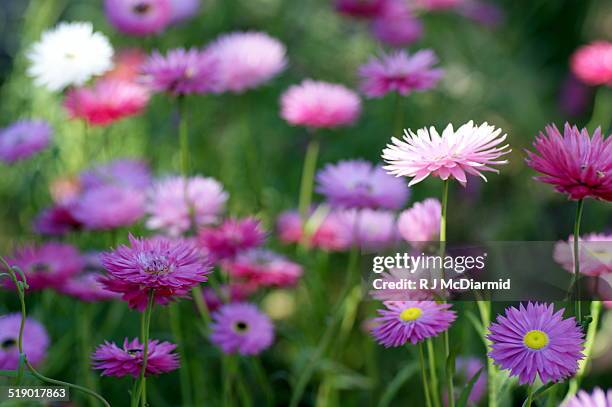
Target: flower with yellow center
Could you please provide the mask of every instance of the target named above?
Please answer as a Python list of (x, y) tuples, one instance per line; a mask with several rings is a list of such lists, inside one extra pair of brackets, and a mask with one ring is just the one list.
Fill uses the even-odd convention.
[(400, 319), (407, 322), (416, 320), (422, 316), (422, 311), (420, 308), (416, 307), (413, 307), (405, 309), (400, 313)]
[(531, 330), (524, 335), (523, 342), (529, 349), (538, 350), (543, 348), (548, 345), (549, 341), (549, 337), (545, 332), (538, 330)]

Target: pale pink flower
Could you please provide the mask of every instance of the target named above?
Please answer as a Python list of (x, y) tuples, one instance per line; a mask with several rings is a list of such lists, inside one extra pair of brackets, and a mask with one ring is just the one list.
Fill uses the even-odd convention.
[(421, 248), (427, 242), (438, 239), (440, 229), (441, 207), (440, 201), (434, 198), (428, 198), (421, 202), (415, 203), (411, 208), (407, 209), (401, 213), (398, 219), (398, 229), (400, 236), (415, 248)]

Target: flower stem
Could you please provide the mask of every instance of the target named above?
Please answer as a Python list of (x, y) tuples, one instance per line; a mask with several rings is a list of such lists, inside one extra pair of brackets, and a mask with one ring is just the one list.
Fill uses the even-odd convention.
[(434, 348), (432, 339), (427, 339), (427, 345), (428, 355), (431, 384), (431, 389), (433, 405), (437, 407), (441, 406), (439, 394), (439, 390), (437, 373), (436, 368), (436, 360)]
[(429, 387), (427, 378), (426, 373), (426, 368), (425, 364), (424, 355), (423, 343), (418, 344), (419, 356), (419, 361), (423, 385), (423, 389), (425, 397), (427, 407), (432, 407), (432, 404), (429, 391)]
[(180, 317), (180, 310), (178, 304), (172, 302), (169, 307), (171, 330), (176, 341), (179, 344), (182, 368), (179, 369), (180, 377), (181, 399), (184, 405), (192, 405), (191, 390), (191, 385), (189, 373), (189, 359), (185, 353), (185, 342), (182, 333)]
[(612, 92), (607, 86), (600, 86), (596, 92), (592, 115), (590, 120), (586, 127), (592, 131), (594, 131), (597, 126), (600, 126), (603, 134), (607, 134), (607, 131), (610, 125), (610, 110), (612, 107)]
[(299, 205), (299, 214), (304, 221), (307, 217), (312, 197), (313, 187), (317, 161), (320, 146), (318, 141), (313, 135), (310, 139), (305, 156), (300, 188)]
[(151, 318), (154, 301), (154, 290), (149, 290), (148, 297), (147, 306), (142, 316), (141, 325), (141, 339), (143, 344), (142, 357), (142, 365), (139, 378), (136, 382), (132, 394), (132, 407), (137, 407), (142, 400), (142, 406), (146, 406), (146, 371), (148, 356), (148, 348), (150, 325)]
[(580, 234), (580, 226), (584, 204), (584, 200), (580, 199), (577, 204), (574, 228), (573, 250), (574, 258), (574, 270), (573, 281), (575, 301), (575, 313), (577, 321), (580, 325), (582, 319), (579, 276), (580, 270), (579, 248)]
[[(446, 248), (446, 230), (447, 214), (449, 185), (449, 179), (443, 181), (441, 211), (440, 223), (439, 246), (440, 255), (442, 258), (445, 254)], [(443, 336), (445, 355), (446, 376), (449, 407), (454, 407), (454, 389), (453, 374), (455, 367), (448, 364), (448, 359), (450, 355), (450, 343), (448, 330), (443, 332)], [(444, 268), (442, 271), (442, 277), (444, 277)]]
[[(493, 359), (489, 357), (487, 360), (488, 392), (488, 407), (497, 407), (497, 400), (498, 396), (497, 391), (497, 371)], [(491, 306), (491, 301), (478, 300), (476, 301), (478, 308), (482, 323), (482, 327), (483, 331), (482, 334), (487, 351), (491, 343), (489, 339), (486, 337), (488, 328), (490, 324)]]
[[(88, 387), (94, 390), (97, 390), (97, 382), (90, 369), (91, 335), (92, 311), (92, 304), (85, 303), (80, 313), (79, 318), (82, 358), (81, 362), (82, 374)], [(94, 402), (90, 402), (89, 405), (94, 406)]]
[(524, 405), (526, 406), (524, 407), (530, 407), (532, 406), (533, 396), (533, 389), (531, 384), (529, 384), (527, 390), (527, 399)]

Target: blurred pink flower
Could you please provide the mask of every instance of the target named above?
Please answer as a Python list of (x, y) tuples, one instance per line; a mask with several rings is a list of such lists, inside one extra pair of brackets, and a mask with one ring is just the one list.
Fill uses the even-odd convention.
[(302, 267), (298, 264), (288, 260), (285, 257), (266, 249), (254, 249), (238, 254), (235, 258), (224, 261), (222, 267), (233, 277), (246, 280), (248, 283), (252, 283), (257, 286), (268, 286), (283, 287), (295, 285), (303, 273)]
[(603, 85), (612, 86), (612, 42), (606, 41), (595, 41), (576, 50), (570, 59), (570, 65), (573, 72), (576, 77), (585, 83), (594, 86)]
[(114, 68), (104, 74), (103, 78), (108, 79), (112, 79), (122, 81), (137, 82), (140, 76), (143, 64), (145, 63), (147, 56), (141, 49), (135, 48), (129, 48), (117, 52), (114, 56)]
[(439, 10), (445, 10), (454, 8), (460, 5), (464, 0), (412, 0), (416, 8), (421, 8), (432, 11)]
[(418, 249), (422, 248), (424, 244), (438, 239), (440, 229), (441, 207), (440, 201), (434, 198), (428, 198), (421, 202), (417, 202), (410, 208), (405, 210), (399, 215), (398, 222), (398, 230), (402, 238), (412, 246)]
[(86, 190), (70, 207), (70, 211), (73, 217), (82, 224), (85, 229), (92, 230), (106, 230), (120, 227), (129, 226), (136, 222), (144, 215), (145, 207), (145, 196), (143, 192), (129, 188), (113, 185), (107, 185)]
[[(612, 234), (603, 234), (591, 233), (580, 237), (578, 250), (580, 263), (580, 273), (589, 276), (599, 276), (607, 274), (612, 274)], [(574, 272), (574, 263), (573, 248), (574, 238), (572, 234), (567, 241), (560, 241), (555, 245), (553, 257), (556, 262), (569, 272)]]
[[(0, 370), (17, 370), (20, 366), (20, 351), (18, 347), (19, 334), (22, 317), (20, 313), (16, 313), (0, 316)], [(30, 363), (37, 367), (44, 361), (50, 341), (46, 330), (43, 325), (33, 318), (27, 318), (24, 325), (23, 336), (23, 351)]]
[(170, 0), (171, 12), (171, 16), (170, 18), (172, 23), (177, 23), (193, 17), (199, 12), (201, 0)]
[(386, 4), (390, 0), (335, 0), (335, 7), (338, 12), (352, 17), (365, 18), (372, 18), (378, 16), (383, 10)]
[(387, 0), (381, 13), (372, 21), (371, 28), (373, 36), (383, 43), (395, 47), (403, 47), (411, 44), (417, 41), (422, 37), (423, 31), (423, 25), (420, 20), (413, 16), (404, 0)]
[(398, 233), (396, 225), (396, 216), (394, 212), (385, 210), (361, 209), (337, 211), (338, 220), (344, 229), (344, 233), (351, 237), (352, 244), (360, 247), (361, 249), (371, 251), (381, 250), (392, 247), (397, 241)]
[[(96, 349), (92, 355), (93, 369), (102, 370), (101, 375), (106, 376), (123, 377), (128, 375), (134, 378), (138, 377), (142, 368), (144, 348), (143, 344), (136, 338), (130, 341), (125, 337), (122, 348), (118, 346), (114, 343), (106, 341)], [(147, 363), (145, 371), (146, 377), (172, 371), (178, 369), (180, 364), (178, 354), (173, 352), (177, 346), (169, 342), (161, 342), (157, 340), (149, 340), (147, 350)]]
[[(321, 215), (316, 209), (306, 221), (307, 229), (309, 229), (305, 242), (308, 246), (330, 251), (343, 251), (348, 249), (351, 244), (351, 234), (347, 232), (342, 222), (338, 219), (338, 215), (334, 212), (325, 211)], [(280, 240), (285, 243), (300, 243), (304, 238), (304, 223), (301, 218), (300, 214), (296, 211), (286, 211), (279, 215), (277, 222), (277, 227)]]
[(209, 311), (213, 312), (226, 303), (242, 302), (248, 299), (248, 297), (256, 291), (257, 287), (253, 284), (241, 282), (233, 282), (228, 285), (220, 286), (218, 290), (208, 287), (204, 288), (203, 295), (207, 307)]
[(220, 226), (214, 227), (206, 227), (199, 230), (198, 237), (198, 241), (199, 245), (205, 252), (214, 261), (233, 257), (243, 251), (260, 246), (264, 242), (266, 234), (260, 222), (256, 218), (248, 217), (243, 219), (226, 219)]
[(79, 177), (81, 187), (85, 190), (106, 185), (115, 185), (138, 190), (143, 190), (150, 186), (152, 181), (150, 168), (145, 162), (138, 160), (126, 158), (120, 158), (95, 166), (82, 172)]
[(171, 7), (170, 0), (105, 0), (104, 7), (106, 15), (110, 23), (119, 31), (127, 34), (139, 36), (144, 36), (160, 32), (164, 30), (170, 21), (171, 13)]
[(0, 129), (0, 161), (9, 164), (28, 158), (44, 149), (49, 145), (52, 133), (52, 128), (47, 122), (40, 120), (21, 120), (13, 123), (7, 127)]
[(42, 211), (36, 218), (34, 222), (34, 231), (39, 234), (50, 236), (62, 236), (72, 231), (80, 229), (82, 227), (82, 223), (74, 218), (72, 214), (69, 206), (63, 205), (55, 205)]

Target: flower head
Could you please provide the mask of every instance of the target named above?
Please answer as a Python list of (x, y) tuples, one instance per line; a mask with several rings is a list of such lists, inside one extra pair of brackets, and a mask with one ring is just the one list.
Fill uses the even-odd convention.
[(108, 185), (115, 185), (138, 190), (143, 190), (150, 186), (152, 181), (150, 169), (146, 163), (142, 161), (131, 159), (117, 159), (110, 162), (96, 166), (82, 173), (79, 178), (80, 185), (85, 190)]
[(380, 316), (374, 319), (375, 325), (371, 331), (377, 342), (386, 347), (395, 347), (402, 346), (409, 342), (415, 344), (428, 338), (433, 337), (448, 329), (456, 317), (456, 313), (450, 310), (451, 304), (442, 303), (438, 304), (434, 301), (387, 301), (383, 303), (387, 309), (377, 310)]
[(381, 42), (394, 47), (403, 47), (411, 44), (417, 41), (422, 37), (423, 31), (423, 25), (421, 21), (414, 16), (409, 9), (406, 2), (402, 0), (387, 0), (381, 13), (371, 22), (371, 29), (373, 36)]
[(281, 116), (289, 123), (293, 125), (300, 125), (313, 128), (333, 128), (353, 124), (357, 119), (361, 111), (361, 102), (357, 94), (351, 90), (341, 85), (318, 81), (304, 80), (301, 84), (291, 86), (281, 97)]
[(421, 202), (417, 202), (410, 208), (403, 211), (400, 215), (397, 223), (399, 233), (403, 239), (416, 248), (421, 248), (424, 243), (437, 240), (440, 230), (441, 206), (439, 200), (432, 198), (428, 198)]
[(338, 12), (349, 16), (361, 18), (372, 18), (378, 16), (383, 10), (388, 0), (335, 0), (335, 7)]
[(217, 222), (224, 209), (228, 196), (219, 182), (212, 178), (206, 178), (198, 176), (185, 179), (181, 177), (171, 177), (157, 182), (149, 192), (148, 198), (147, 211), (149, 215), (146, 226), (150, 229), (163, 231), (171, 236), (178, 236), (187, 231)]
[(406, 176), (412, 178), (408, 186), (416, 184), (431, 175), (439, 177), (444, 180), (455, 178), (464, 186), (467, 182), (466, 173), (481, 176), (486, 182), (486, 178), (481, 172), (486, 171), (499, 172), (490, 165), (506, 164), (508, 160), (497, 160), (510, 152), (508, 145), (498, 146), (506, 139), (506, 135), (500, 136), (502, 130), (484, 123), (476, 127), (471, 120), (454, 131), (453, 127), (450, 123), (440, 135), (434, 127), (419, 129), (416, 134), (410, 130), (406, 130), (402, 141), (394, 137), (384, 150), (382, 157), (389, 164), (383, 168), (397, 176)]
[(317, 174), (317, 192), (323, 194), (331, 205), (344, 208), (367, 208), (398, 209), (404, 205), (409, 195), (409, 190), (402, 180), (387, 174), (382, 167), (373, 165), (366, 161), (360, 160), (350, 160), (328, 165)]
[(539, 181), (553, 185), (557, 191), (568, 195), (570, 199), (576, 200), (591, 197), (608, 201), (612, 201), (612, 137), (603, 138), (600, 128), (595, 130), (592, 139), (585, 128), (580, 131), (576, 126), (572, 127), (566, 122), (562, 136), (555, 125), (550, 125), (545, 128), (545, 134), (541, 132), (533, 144), (536, 152), (527, 151), (527, 164), (542, 175), (535, 178)]
[(248, 303), (230, 303), (223, 306), (212, 315), (213, 319), (210, 339), (216, 345), (226, 354), (255, 355), (260, 353), (264, 350), (271, 346), (274, 340), (274, 327), (268, 316), (259, 311), (256, 306)]
[(41, 40), (33, 45), (27, 54), (30, 64), (28, 71), (28, 75), (34, 78), (35, 83), (52, 91), (59, 91), (70, 85), (80, 86), (94, 76), (100, 75), (112, 68), (113, 49), (108, 39), (102, 33), (94, 32), (92, 24), (88, 22), (79, 22), (67, 23), (63, 22), (53, 29), (43, 33)]
[(82, 223), (74, 218), (68, 205), (55, 205), (42, 211), (36, 218), (34, 222), (34, 231), (40, 235), (53, 236), (62, 236), (72, 231), (80, 229), (82, 227)]
[(555, 382), (566, 379), (574, 374), (577, 370), (579, 360), (583, 358), (583, 333), (573, 317), (563, 320), (563, 309), (555, 313), (553, 305), (549, 305), (529, 302), (526, 307), (522, 303), (519, 308), (511, 307), (507, 308), (504, 316), (498, 316), (497, 321), (489, 327), (490, 333), (487, 337), (492, 343), (489, 355), (501, 369), (510, 370), (510, 376), (518, 376), (520, 384), (533, 383), (538, 375), (543, 384), (551, 381)]
[[(589, 276), (601, 276), (607, 274), (612, 274), (612, 234), (600, 234), (592, 233), (580, 237), (579, 242), (579, 249), (580, 273)], [(573, 246), (574, 238), (572, 234), (567, 241), (560, 241), (555, 245), (553, 257), (556, 262), (569, 272), (574, 272), (574, 267)]]
[(94, 230), (106, 230), (131, 225), (139, 220), (144, 214), (144, 209), (145, 197), (142, 191), (127, 188), (114, 185), (106, 185), (86, 190), (71, 206), (70, 211), (73, 217), (82, 224), (85, 229)]
[(15, 122), (9, 126), (0, 130), (0, 161), (11, 164), (17, 161), (25, 159), (42, 150), (48, 146), (51, 136), (52, 130), (50, 126), (47, 122), (39, 120), (25, 120)]
[(113, 69), (105, 73), (103, 77), (105, 79), (112, 79), (121, 81), (138, 82), (140, 78), (142, 67), (146, 60), (147, 56), (142, 49), (134, 48), (126, 48), (128, 49), (119, 50), (114, 57), (114, 64)]
[(366, 64), (360, 67), (359, 72), (362, 79), (362, 89), (368, 97), (381, 97), (390, 92), (397, 91), (400, 95), (405, 96), (415, 91), (423, 91), (433, 88), (441, 78), (443, 73), (442, 69), (432, 67), (437, 61), (437, 57), (432, 50), (422, 50), (410, 55), (402, 50), (388, 55), (384, 55), (379, 59), (373, 58)]
[(612, 42), (606, 41), (597, 41), (580, 48), (571, 56), (570, 64), (574, 75), (587, 84), (596, 86), (601, 85), (612, 86)]
[(348, 249), (351, 244), (351, 235), (346, 229), (336, 213), (333, 211), (316, 209), (309, 217), (305, 223), (297, 211), (287, 211), (280, 214), (277, 220), (277, 227), (280, 240), (285, 243), (299, 243), (305, 241), (310, 247), (314, 247), (330, 251), (342, 251)]
[(83, 272), (71, 277), (57, 289), (62, 293), (80, 300), (84, 302), (96, 302), (121, 298), (118, 294), (107, 290), (100, 281), (104, 269), (101, 263), (100, 253), (94, 252), (83, 254), (85, 261), (85, 268)]
[(287, 63), (285, 46), (278, 40), (262, 32), (233, 32), (220, 37), (211, 44), (207, 50), (217, 59), (221, 90), (236, 93), (241, 93), (249, 89), (254, 88), (268, 81), (285, 69)]
[(250, 217), (242, 219), (227, 219), (219, 227), (206, 227), (200, 230), (198, 236), (199, 244), (214, 261), (233, 257), (240, 252), (246, 250), (260, 246), (265, 239), (266, 235), (259, 220)]
[[(18, 313), (0, 316), (0, 370), (17, 370), (19, 367), (20, 354), (18, 344), (20, 327), (22, 316)], [(49, 345), (49, 338), (44, 326), (32, 318), (28, 318), (25, 322), (23, 334), (23, 350), (29, 362), (35, 366), (39, 366), (46, 356), (46, 352)]]
[(170, 0), (105, 0), (104, 7), (106, 15), (110, 23), (119, 31), (123, 33), (139, 36), (145, 36), (163, 31), (170, 22), (171, 14), (171, 4)]
[(578, 391), (578, 393), (569, 399), (566, 403), (562, 404), (562, 407), (607, 407), (612, 406), (612, 388), (605, 391), (598, 387), (596, 387), (590, 394), (583, 390)]
[(228, 260), (223, 262), (223, 266), (231, 276), (242, 279), (257, 286), (274, 286), (278, 287), (291, 286), (295, 285), (304, 271), (301, 266), (272, 251), (264, 249), (253, 249), (242, 253), (238, 254), (235, 259)]
[[(108, 376), (123, 377), (128, 375), (137, 378), (142, 368), (143, 360), (144, 347), (137, 338), (129, 341), (126, 337), (121, 348), (114, 343), (106, 341), (96, 349), (92, 355), (93, 369), (102, 370), (102, 376)], [(168, 342), (162, 342), (155, 340), (149, 340), (147, 351), (147, 363), (145, 372), (145, 376), (157, 375), (178, 369), (180, 364), (178, 355), (172, 351), (176, 350), (176, 345)]]
[(396, 215), (392, 211), (367, 209), (357, 210), (349, 210), (339, 211), (337, 216), (346, 234), (351, 237), (352, 244), (358, 246), (364, 250), (380, 250), (391, 247), (396, 243), (398, 235), (396, 223)]

